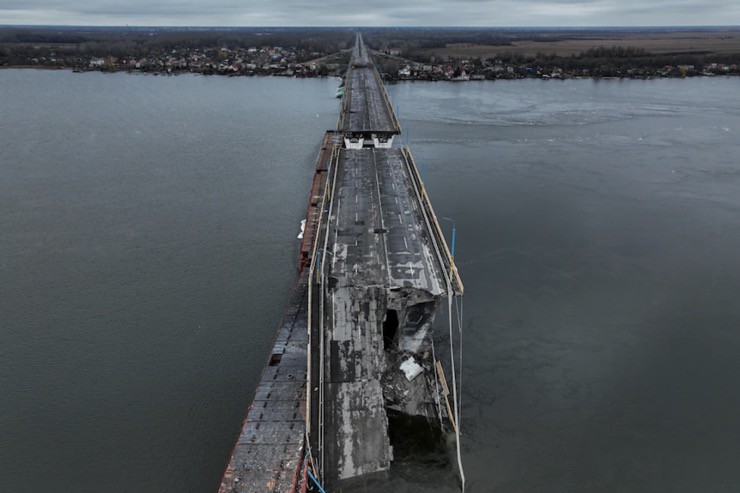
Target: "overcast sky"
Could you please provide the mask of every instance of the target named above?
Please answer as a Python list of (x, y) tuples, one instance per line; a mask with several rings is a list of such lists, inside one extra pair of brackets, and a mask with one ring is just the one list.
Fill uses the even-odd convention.
[(334, 0), (40, 0), (0, 0), (0, 24), (110, 25), (215, 26), (654, 26), (677, 25), (740, 25), (740, 0), (428, 0), (380, 0), (364, 1)]

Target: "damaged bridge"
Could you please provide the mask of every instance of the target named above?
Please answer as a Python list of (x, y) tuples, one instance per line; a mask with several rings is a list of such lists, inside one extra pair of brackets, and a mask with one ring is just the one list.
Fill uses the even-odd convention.
[[(389, 441), (387, 409), (432, 419), (448, 415), (449, 406), (442, 405), (432, 344), (432, 326), (437, 308), (443, 298), (462, 294), (462, 285), (409, 150), (378, 144), (377, 129), (399, 130), (383, 86), (375, 68), (361, 61), (352, 64), (346, 79), (353, 80), (345, 93), (344, 113), (360, 107), (360, 115), (344, 114), (340, 119), (345, 144), (335, 152), (330, 168), (331, 175), (309, 278), (309, 368), (308, 424), (311, 458), (324, 483), (336, 487), (341, 481), (388, 470), (394, 451)], [(386, 105), (366, 112), (355, 100)], [(369, 121), (374, 138), (355, 141), (355, 136), (367, 130)], [(354, 57), (367, 53), (360, 36)], [(369, 71), (368, 75), (358, 75), (358, 71)]]
[[(452, 298), (463, 294), (462, 283), (409, 149), (392, 146), (401, 128), (377, 70), (359, 33), (345, 79), (345, 90), (336, 131), (327, 132), (318, 156), (299, 253), (299, 279), (279, 330), (277, 339), (223, 476), (219, 492), (301, 492), (340, 488), (349, 480), (388, 471), (394, 456), (388, 429), (389, 411), (422, 417), (459, 433), (454, 362), (450, 346), (452, 385), (447, 385), (442, 364), (436, 358), (432, 335), (437, 309), (446, 302), (452, 347)], [(458, 464), (464, 489), (458, 434)], [(452, 389), (453, 405), (447, 395)]]

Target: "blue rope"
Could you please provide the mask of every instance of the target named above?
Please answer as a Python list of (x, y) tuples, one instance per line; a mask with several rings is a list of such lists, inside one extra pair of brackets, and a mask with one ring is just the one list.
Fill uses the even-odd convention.
[(307, 472), (309, 476), (314, 482), (319, 489), (321, 493), (326, 493), (326, 492), (322, 487), (317, 480), (313, 475), (310, 470), (307, 470)]

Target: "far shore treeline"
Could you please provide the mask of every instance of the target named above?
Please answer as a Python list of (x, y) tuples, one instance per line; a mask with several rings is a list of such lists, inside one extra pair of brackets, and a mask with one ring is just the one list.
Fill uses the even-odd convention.
[[(578, 29), (472, 28), (361, 28), (365, 41), (376, 53), (375, 61), (388, 80), (460, 80), (591, 77), (632, 77), (636, 78), (729, 75), (740, 75), (740, 27), (714, 27), (710, 28), (585, 28)], [(163, 74), (191, 73), (234, 75), (274, 75), (294, 77), (310, 77), (342, 74), (348, 59), (347, 50), (352, 46), (357, 28), (192, 28), (108, 27), (22, 27), (0, 26), (0, 67), (68, 68), (78, 71), (129, 71)]]

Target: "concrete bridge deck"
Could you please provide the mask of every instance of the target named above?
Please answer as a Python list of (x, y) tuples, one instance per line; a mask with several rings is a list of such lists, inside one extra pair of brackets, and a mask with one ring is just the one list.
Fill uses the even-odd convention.
[(377, 70), (368, 59), (367, 49), (364, 44), (360, 35), (358, 35), (357, 43), (353, 51), (352, 58), (345, 81), (345, 92), (337, 131), (347, 134), (362, 135), (369, 139), (372, 134), (381, 134), (387, 136), (400, 133), (400, 126)]
[(369, 147), (346, 137), (373, 134), (380, 128), (390, 133), (399, 127), (376, 68), (360, 63), (366, 49), (359, 35), (350, 69), (339, 129), (344, 135), (344, 147), (335, 153), (329, 171), (331, 178), (317, 236), (316, 254), (309, 278), (309, 414), (308, 418), (309, 442), (317, 472), (324, 486), (336, 488), (357, 477), (387, 471), (394, 456), (388, 433), (387, 408), (408, 414), (437, 420), (447, 414), (442, 405), (431, 337), (435, 313), (443, 297), (461, 294), (463, 289), (445, 240), (409, 150), (379, 146)]
[(444, 275), (437, 261), (424, 223), (422, 207), (417, 202), (408, 163), (402, 149), (382, 149), (366, 148), (359, 150), (341, 149), (336, 168), (336, 182), (332, 202), (334, 206), (330, 220), (329, 251), (333, 254), (325, 275), (337, 280), (337, 287), (357, 285), (375, 285), (388, 286), (392, 289), (410, 288), (428, 291), (435, 296), (445, 292)]
[(418, 200), (410, 162), (402, 149), (341, 149), (333, 170), (335, 174), (331, 203), (327, 217), (325, 263), (320, 270), (324, 301), (325, 320), (317, 320), (323, 328), (323, 410), (322, 443), (325, 477), (330, 483), (388, 469), (393, 456), (387, 433), (388, 424), (386, 410), (389, 395), (388, 382), (394, 381), (399, 390), (394, 403), (411, 414), (433, 417), (437, 415), (426, 378), (420, 378), (415, 383), (396, 378), (401, 375), (398, 364), (414, 354), (421, 364), (423, 349), (428, 349), (432, 322), (439, 298), (447, 293), (444, 266), (437, 257), (434, 243), (437, 239), (428, 230), (424, 207)]
[(399, 129), (391, 110), (387, 103), (382, 84), (377, 77), (375, 68), (371, 67), (352, 68), (347, 76), (345, 88), (345, 96), (346, 102), (345, 116), (339, 130), (345, 132), (398, 133)]

